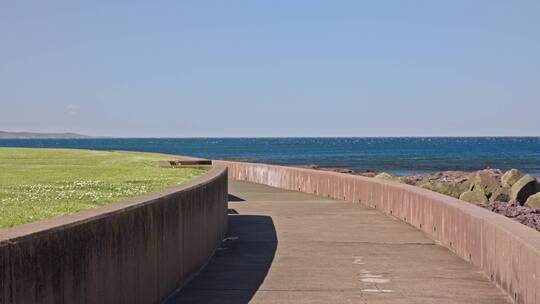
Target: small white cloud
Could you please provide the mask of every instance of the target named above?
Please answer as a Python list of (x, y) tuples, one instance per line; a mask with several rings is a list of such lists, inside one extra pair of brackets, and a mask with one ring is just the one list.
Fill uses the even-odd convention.
[(68, 115), (76, 115), (80, 109), (81, 108), (80, 105), (74, 104), (67, 104), (65, 108)]

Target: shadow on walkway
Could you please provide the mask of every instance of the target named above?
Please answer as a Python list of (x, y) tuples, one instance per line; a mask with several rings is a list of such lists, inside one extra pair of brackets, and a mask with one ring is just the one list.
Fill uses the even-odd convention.
[(231, 202), (240, 202), (245, 201), (245, 200), (237, 196), (230, 194), (228, 194), (228, 201)]
[(272, 218), (268, 216), (229, 214), (229, 228), (228, 235), (208, 264), (195, 279), (169, 300), (166, 304), (187, 303), (248, 303), (263, 282), (273, 261), (277, 245), (276, 232)]

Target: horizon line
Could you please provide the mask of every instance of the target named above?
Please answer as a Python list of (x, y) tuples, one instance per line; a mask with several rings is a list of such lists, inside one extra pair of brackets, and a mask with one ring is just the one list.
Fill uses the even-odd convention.
[(398, 139), (399, 138), (540, 138), (540, 135), (450, 135), (446, 136), (436, 135), (432, 136), (426, 135), (419, 135), (387, 136), (99, 136), (80, 134), (88, 137), (80, 138), (76, 137), (70, 138), (69, 137), (63, 138), (48, 137), (36, 138), (0, 138), (0, 140), (19, 139), (79, 139), (83, 140), (88, 139), (294, 139), (301, 138), (324, 139), (336, 139), (343, 138), (341, 139), (362, 138), (372, 138), (376, 139), (392, 138)]

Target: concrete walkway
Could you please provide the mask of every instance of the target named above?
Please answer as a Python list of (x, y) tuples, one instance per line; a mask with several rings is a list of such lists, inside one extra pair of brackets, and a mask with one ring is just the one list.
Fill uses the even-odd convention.
[(230, 214), (230, 219), (229, 236), (203, 271), (178, 294), (167, 303), (416, 303), (484, 303), (488, 304), (511, 303), (501, 290), (492, 284), (485, 275), (444, 248), (435, 244), (421, 232), (395, 219), (357, 204), (336, 201), (292, 191), (287, 191), (250, 183), (230, 182)]

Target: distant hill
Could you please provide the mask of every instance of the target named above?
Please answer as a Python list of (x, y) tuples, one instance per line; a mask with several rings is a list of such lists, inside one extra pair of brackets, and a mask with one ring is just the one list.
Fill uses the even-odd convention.
[(44, 139), (48, 138), (55, 139), (61, 139), (66, 138), (64, 139), (81, 138), (90, 138), (90, 136), (74, 133), (47, 133), (25, 132), (12, 132), (0, 131), (0, 139)]

